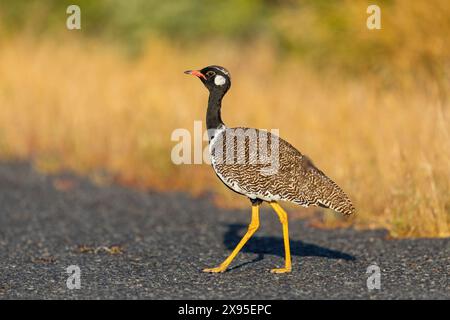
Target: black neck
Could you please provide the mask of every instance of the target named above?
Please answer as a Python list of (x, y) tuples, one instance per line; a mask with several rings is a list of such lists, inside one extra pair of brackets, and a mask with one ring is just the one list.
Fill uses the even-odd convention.
[(206, 117), (206, 125), (208, 130), (212, 129), (216, 129), (225, 124), (222, 122), (221, 115), (221, 107), (222, 99), (224, 95), (224, 93), (215, 91), (211, 91), (209, 96), (207, 112)]

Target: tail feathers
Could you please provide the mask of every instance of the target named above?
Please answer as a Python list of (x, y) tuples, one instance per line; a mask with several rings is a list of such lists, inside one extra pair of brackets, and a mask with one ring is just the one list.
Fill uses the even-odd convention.
[(330, 179), (327, 178), (331, 191), (332, 192), (327, 192), (326, 196), (323, 197), (317, 200), (315, 204), (318, 206), (325, 207), (329, 208), (346, 216), (351, 215), (355, 213), (355, 208), (353, 204), (345, 192), (334, 182)]
[(323, 206), (329, 208), (346, 216), (348, 216), (355, 213), (355, 209), (351, 201), (347, 195), (333, 180), (326, 176), (323, 172), (316, 168), (314, 168), (309, 171), (315, 178), (310, 180), (312, 181), (310, 187), (315, 189), (313, 200), (311, 203), (318, 206)]
[(315, 204), (318, 206), (326, 208), (329, 208), (346, 216), (349, 216), (355, 213), (355, 209), (351, 201), (349, 199), (348, 201), (337, 203), (331, 203), (327, 201), (319, 201)]
[(304, 177), (298, 184), (299, 195), (293, 202), (306, 206), (313, 205), (329, 208), (347, 216), (355, 213), (355, 209), (351, 201), (344, 191), (332, 180), (328, 177), (319, 169), (305, 156), (303, 155), (301, 165), (304, 172)]

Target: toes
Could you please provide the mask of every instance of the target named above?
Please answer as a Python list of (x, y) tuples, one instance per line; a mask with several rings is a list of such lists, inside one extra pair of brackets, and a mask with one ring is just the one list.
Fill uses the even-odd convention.
[(272, 273), (287, 273), (291, 272), (291, 269), (289, 268), (290, 269), (286, 268), (274, 268), (276, 269), (272, 269), (271, 272)]
[(212, 273), (220, 273), (224, 272), (226, 268), (216, 267), (214, 268), (207, 268), (203, 269), (203, 272)]

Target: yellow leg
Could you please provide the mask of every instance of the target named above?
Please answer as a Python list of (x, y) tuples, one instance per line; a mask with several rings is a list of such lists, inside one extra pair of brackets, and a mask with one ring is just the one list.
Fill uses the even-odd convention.
[(283, 233), (285, 252), (285, 267), (283, 268), (272, 269), (271, 272), (274, 273), (282, 273), (291, 272), (291, 263), (290, 246), (289, 242), (288, 221), (287, 214), (277, 202), (270, 202), (270, 204), (275, 211), (278, 215), (283, 229)]
[(223, 272), (227, 269), (228, 266), (236, 256), (245, 244), (251, 237), (256, 231), (259, 227), (259, 204), (253, 204), (252, 207), (252, 218), (250, 223), (248, 227), (248, 230), (244, 236), (238, 244), (233, 251), (218, 267), (212, 268), (207, 268), (202, 271), (204, 272), (210, 272), (214, 273)]

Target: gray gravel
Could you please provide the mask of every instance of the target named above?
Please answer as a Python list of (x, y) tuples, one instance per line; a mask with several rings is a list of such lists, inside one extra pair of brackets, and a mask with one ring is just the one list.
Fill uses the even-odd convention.
[[(41, 176), (24, 163), (2, 163), (0, 169), (0, 299), (27, 298), (62, 299), (117, 299), (329, 299), (450, 299), (449, 281), (450, 239), (387, 240), (387, 232), (381, 230), (361, 232), (349, 229), (324, 230), (311, 228), (305, 221), (291, 219), (290, 224), (293, 270), (291, 274), (272, 274), (267, 271), (283, 264), (283, 248), (280, 228), (276, 215), (265, 206), (261, 216), (261, 228), (234, 261), (231, 270), (222, 274), (207, 274), (200, 272), (201, 268), (214, 266), (221, 262), (240, 239), (250, 218), (250, 213), (245, 211), (233, 211), (216, 208), (208, 198), (194, 198), (182, 193), (139, 192), (118, 186), (98, 187), (85, 180), (68, 174), (56, 176)], [(381, 268), (381, 289), (368, 291), (366, 268), (375, 263)], [(69, 290), (66, 286), (68, 265), (78, 265), (81, 270), (81, 289)]]

